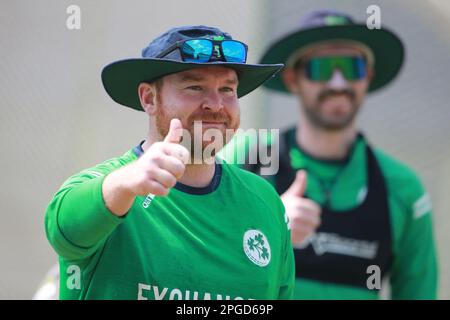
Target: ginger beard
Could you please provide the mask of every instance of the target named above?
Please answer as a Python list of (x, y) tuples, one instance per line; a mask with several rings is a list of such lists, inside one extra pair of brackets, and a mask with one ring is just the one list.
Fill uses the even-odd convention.
[[(181, 121), (184, 133), (181, 144), (187, 147), (191, 154), (191, 160), (205, 157), (204, 156), (205, 149), (208, 148), (208, 152), (206, 156), (214, 156), (231, 139), (238, 128), (240, 124), (240, 113), (233, 117), (228, 113), (224, 111), (225, 108), (218, 112), (214, 112), (200, 108), (195, 112), (186, 117), (185, 114), (168, 113), (163, 103), (160, 95), (156, 96), (156, 125), (158, 133), (162, 140), (168, 134), (171, 120), (176, 117)], [(198, 127), (203, 122), (222, 122), (224, 125), (218, 125), (211, 128), (201, 127), (201, 132)], [(184, 136), (189, 132), (190, 141), (184, 141)], [(201, 150), (196, 147), (201, 140)], [(219, 134), (220, 138), (217, 142), (215, 138)], [(195, 153), (201, 151), (201, 156)], [(197, 129), (198, 130), (194, 130), (194, 122)], [(200, 131), (202, 136), (199, 137)]]

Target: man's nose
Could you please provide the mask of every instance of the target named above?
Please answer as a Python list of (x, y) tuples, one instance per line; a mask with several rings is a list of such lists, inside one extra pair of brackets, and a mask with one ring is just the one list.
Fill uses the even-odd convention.
[(327, 83), (327, 84), (330, 89), (339, 90), (345, 89), (348, 88), (349, 84), (340, 70), (334, 70), (331, 78)]
[(224, 108), (223, 107), (223, 102), (221, 97), (219, 93), (218, 92), (214, 92), (210, 91), (207, 95), (203, 104), (203, 108), (215, 112), (219, 111)]

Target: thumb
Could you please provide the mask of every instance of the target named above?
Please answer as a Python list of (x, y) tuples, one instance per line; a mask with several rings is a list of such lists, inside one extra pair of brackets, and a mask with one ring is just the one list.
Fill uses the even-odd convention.
[(306, 171), (304, 170), (299, 170), (296, 175), (296, 178), (287, 191), (289, 193), (299, 197), (303, 197), (303, 195), (306, 189), (307, 175)]
[(182, 136), (182, 130), (183, 128), (180, 120), (176, 118), (173, 118), (170, 123), (170, 126), (169, 131), (167, 135), (164, 140), (164, 142), (176, 143), (180, 143)]

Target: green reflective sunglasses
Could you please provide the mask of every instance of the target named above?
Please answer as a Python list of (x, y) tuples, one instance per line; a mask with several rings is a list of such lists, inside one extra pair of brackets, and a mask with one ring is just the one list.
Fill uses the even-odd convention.
[(156, 58), (162, 58), (176, 49), (180, 50), (182, 60), (186, 62), (193, 62), (202, 63), (214, 61), (222, 61), (236, 63), (245, 63), (247, 56), (247, 45), (239, 41), (233, 40), (224, 40), (223, 37), (216, 37), (212, 39), (204, 38), (189, 39), (177, 42), (164, 51), (159, 54)]
[(307, 78), (312, 81), (321, 82), (325, 82), (330, 80), (335, 70), (340, 70), (347, 81), (353, 81), (360, 80), (366, 77), (367, 73), (367, 62), (363, 57), (357, 56), (324, 56), (322, 57), (314, 57), (308, 60), (304, 65)]

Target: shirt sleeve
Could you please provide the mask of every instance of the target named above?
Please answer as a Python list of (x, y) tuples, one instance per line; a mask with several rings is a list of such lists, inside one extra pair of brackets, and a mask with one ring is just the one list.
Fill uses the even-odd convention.
[(47, 238), (57, 253), (62, 257), (70, 260), (81, 259), (91, 255), (101, 246), (116, 227), (123, 222), (125, 218), (120, 217), (113, 215), (105, 205), (102, 194), (102, 186), (105, 176), (116, 168), (108, 166), (99, 166), (92, 169), (86, 170), (68, 179), (54, 196), (47, 208), (45, 219), (45, 227)]
[(289, 227), (289, 220), (287, 215), (284, 210), (284, 207), (280, 199), (281, 206), (283, 206), (283, 211), (284, 222), (282, 227), (286, 229), (284, 243), (284, 256), (282, 269), (281, 276), (279, 293), (278, 300), (288, 300), (293, 299), (295, 282), (295, 262), (293, 249), (291, 241), (291, 237)]
[(408, 184), (408, 188), (403, 188), (408, 193), (403, 195), (404, 205), (404, 209), (406, 216), (405, 226), (402, 234), (397, 253), (393, 262), (391, 278), (391, 293), (392, 299), (436, 299), (438, 278), (436, 250), (434, 241), (432, 221), (432, 210), (430, 198), (424, 189), (418, 177), (414, 175)]

